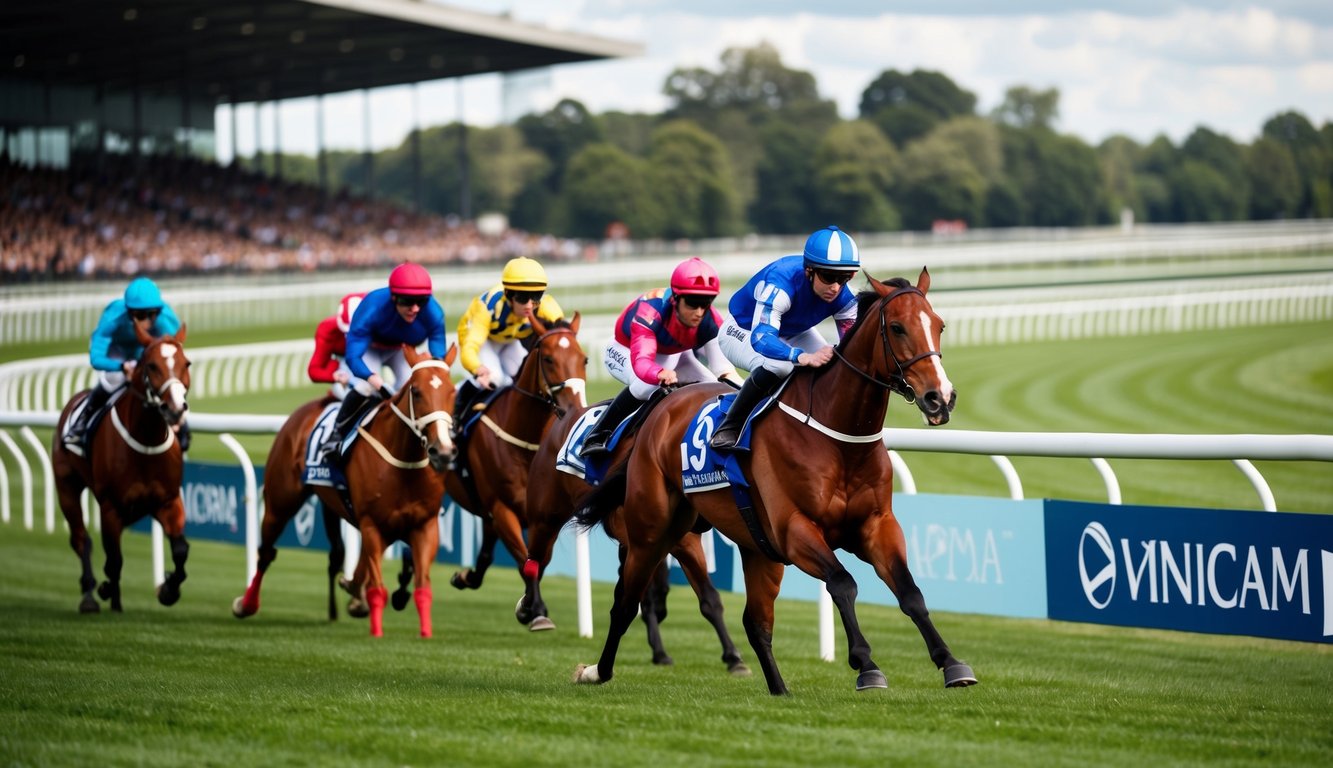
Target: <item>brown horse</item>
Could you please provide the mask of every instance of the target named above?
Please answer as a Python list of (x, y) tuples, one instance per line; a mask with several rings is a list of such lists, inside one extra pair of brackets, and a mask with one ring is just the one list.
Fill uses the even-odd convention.
[(144, 349), (122, 395), (88, 437), (86, 457), (71, 452), (62, 442), (64, 427), (76, 405), (88, 396), (88, 390), (75, 394), (59, 417), (52, 448), (52, 466), (59, 502), (70, 530), (70, 545), (82, 562), (80, 613), (95, 613), (101, 609), (93, 593), (92, 542), (85, 525), (79, 495), (88, 487), (99, 504), (107, 580), (98, 587), (97, 595), (110, 602), (111, 611), (122, 612), (120, 585), (123, 558), (120, 541), (123, 530), (148, 515), (159, 521), (169, 542), (174, 569), (157, 589), (158, 602), (168, 607), (179, 601), (189, 547), (184, 535), (185, 513), (180, 494), (184, 459), (175, 433), (188, 407), (186, 397), (190, 383), (189, 364), (183, 344), (187, 332), (183, 324), (175, 335), (153, 339), (141, 325), (135, 325), (139, 343)]
[[(917, 404), (930, 426), (946, 423), (956, 396), (941, 364), (939, 339), (943, 324), (926, 299), (930, 276), (923, 270), (915, 287), (899, 277), (884, 284), (867, 275), (871, 289), (858, 296), (858, 322), (844, 336), (833, 362), (821, 368), (798, 368), (778, 397), (779, 412), (767, 415), (754, 427), (749, 455), (738, 454), (739, 465), (752, 485), (753, 514), (748, 521), (727, 488), (685, 494), (682, 479), (682, 442), (690, 423), (707, 401), (728, 391), (724, 385), (703, 385), (676, 390), (648, 417), (627, 460), (587, 501), (579, 516), (581, 524), (596, 525), (623, 503), (629, 542), (605, 645), (597, 665), (578, 665), (575, 682), (598, 683), (610, 680), (619, 642), (634, 616), (636, 604), (658, 562), (688, 532), (711, 524), (740, 546), (747, 596), (744, 625), (773, 695), (788, 692), (772, 652), (774, 604), (788, 562), (824, 582), (841, 616), (858, 690), (888, 687), (886, 678), (874, 661), (855, 614), (856, 583), (833, 552), (842, 548), (872, 565), (921, 633), (932, 661), (943, 673), (946, 687), (965, 686), (977, 682), (970, 667), (955, 658), (931, 621), (923, 597), (908, 568), (904, 535), (892, 511), (892, 467), (880, 439), (891, 391)], [(706, 445), (712, 429), (707, 419), (690, 444)]]
[(345, 461), (346, 497), (331, 487), (306, 485), (303, 478), (307, 441), (327, 400), (312, 401), (298, 408), (279, 430), (265, 467), (265, 506), (257, 571), (245, 594), (233, 602), (233, 615), (243, 619), (259, 611), (261, 582), (277, 554), (276, 543), (286, 525), (312, 493), (318, 497), (325, 508), (358, 528), (362, 539), (361, 558), (349, 589), (355, 596), (364, 590), (369, 605), (371, 636), (382, 636), (382, 616), (387, 597), (380, 566), (386, 546), (399, 539), (409, 544), (415, 563), (415, 595), (422, 637), (432, 636), (430, 564), (438, 553), (438, 510), (444, 494), (443, 473), (456, 454), (451, 431), (455, 389), (448, 371), (458, 351), (452, 345), (442, 361), (404, 345), (403, 353), (412, 370), (409, 379), (358, 428), (361, 438), (353, 444)]
[(460, 466), (446, 476), (446, 489), (453, 500), (483, 520), (483, 536), (474, 567), (455, 574), (451, 582), (457, 589), (479, 589), (492, 561), (497, 536), (517, 563), (524, 563), (528, 556), (523, 534), (530, 465), (542, 439), (557, 415), (586, 405), (586, 377), (587, 357), (576, 339), (581, 317), (576, 312), (571, 322), (558, 321), (548, 327), (535, 317), (531, 320), (535, 334), (528, 353), (516, 375), (513, 385), (500, 392), (486, 407), (461, 451)]
[[(592, 490), (581, 478), (556, 469), (556, 458), (571, 430), (587, 408), (578, 408), (564, 413), (547, 432), (532, 464), (527, 491), (528, 550), (529, 556), (522, 569), (526, 590), (516, 609), (516, 617), (525, 624), (549, 617), (540, 590), (540, 580), (550, 562), (557, 537), (567, 522), (574, 517), (575, 501)], [(722, 660), (732, 675), (741, 676), (750, 675), (725, 626), (721, 599), (709, 576), (699, 533), (691, 531), (670, 551), (680, 564), (697, 596), (701, 614), (714, 627), (722, 647)], [(667, 572), (663, 562), (652, 580), (639, 607), (644, 620), (654, 664), (671, 664), (672, 660), (663, 645), (659, 625), (666, 615)], [(606, 520), (605, 530), (619, 543), (622, 560), (626, 551), (624, 521), (618, 511)], [(609, 458), (613, 465), (623, 460), (635, 440), (627, 431)]]

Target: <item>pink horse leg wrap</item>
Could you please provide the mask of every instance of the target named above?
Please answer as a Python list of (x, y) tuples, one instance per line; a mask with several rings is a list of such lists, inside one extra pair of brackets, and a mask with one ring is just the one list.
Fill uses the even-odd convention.
[(426, 638), (432, 638), (432, 589), (428, 586), (423, 586), (416, 589), (413, 596), (419, 616), (421, 637)]
[(539, 576), (540, 568), (539, 564), (533, 559), (529, 558), (524, 562), (522, 569), (522, 574), (524, 578), (530, 581), (536, 580)]
[(260, 591), (261, 585), (264, 575), (263, 571), (257, 571), (252, 581), (246, 591), (243, 598), (243, 609), (249, 614), (253, 614), (258, 612), (260, 605)]
[(381, 586), (366, 589), (367, 597), (370, 607), (370, 633), (372, 637), (383, 637), (382, 623), (384, 609), (388, 599), (388, 593), (385, 587)]

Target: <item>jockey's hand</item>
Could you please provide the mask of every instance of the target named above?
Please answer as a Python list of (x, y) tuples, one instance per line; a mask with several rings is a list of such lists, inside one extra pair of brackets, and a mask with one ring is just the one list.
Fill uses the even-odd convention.
[(137, 365), (137, 360), (125, 360), (121, 366), (122, 370), (127, 376), (132, 375)]
[(381, 386), (378, 391), (378, 395), (382, 400), (387, 401), (393, 399), (394, 393), (384, 386)]
[(717, 379), (729, 382), (738, 387), (743, 385), (743, 380), (736, 371), (732, 370), (719, 375)]
[(335, 383), (346, 385), (350, 378), (350, 374), (343, 371), (337, 371), (334, 375)]
[(382, 377), (377, 373), (372, 373), (366, 380), (373, 391), (378, 391), (385, 387)]
[(484, 365), (478, 367), (474, 373), (474, 378), (478, 386), (485, 389), (494, 389), (495, 386), (491, 379), (491, 371)]
[(657, 376), (660, 386), (669, 386), (677, 384), (678, 378), (676, 372), (670, 369), (663, 369), (658, 372)]
[(799, 355), (797, 361), (797, 366), (820, 367), (828, 363), (832, 358), (833, 350), (833, 346), (826, 346), (813, 353), (804, 352)]

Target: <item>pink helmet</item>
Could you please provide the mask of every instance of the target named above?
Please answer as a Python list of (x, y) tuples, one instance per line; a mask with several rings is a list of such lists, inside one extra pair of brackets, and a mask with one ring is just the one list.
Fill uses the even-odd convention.
[(365, 295), (364, 293), (356, 293), (346, 295), (340, 300), (338, 310), (335, 316), (337, 326), (342, 333), (347, 333), (350, 327), (350, 323), (353, 315)]
[(430, 276), (426, 269), (418, 264), (404, 263), (394, 268), (389, 278), (389, 287), (392, 293), (398, 295), (413, 296), (430, 295), (432, 291), (432, 284)]
[(710, 265), (698, 257), (692, 257), (678, 265), (673, 271), (670, 281), (670, 286), (674, 294), (687, 294), (717, 296), (720, 291), (720, 282), (717, 271)]

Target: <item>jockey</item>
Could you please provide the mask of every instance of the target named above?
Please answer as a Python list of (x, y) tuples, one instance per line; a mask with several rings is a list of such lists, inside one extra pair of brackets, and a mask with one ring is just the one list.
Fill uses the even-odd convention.
[[(64, 443), (75, 453), (83, 456), (87, 445), (87, 429), (92, 416), (105, 406), (114, 392), (124, 386), (128, 377), (132, 374), (143, 351), (136, 333), (136, 326), (141, 326), (152, 336), (175, 335), (181, 324), (175, 312), (164, 301), (157, 285), (148, 277), (136, 277), (126, 287), (123, 297), (108, 304), (91, 336), (89, 349), (91, 366), (100, 373), (97, 385), (93, 387), (77, 420), (68, 430)], [(189, 432), (183, 419), (176, 435), (183, 451), (189, 447)]]
[[(720, 281), (716, 269), (695, 256), (681, 263), (672, 271), (669, 289), (657, 289), (635, 299), (620, 315), (615, 326), (615, 339), (605, 348), (604, 363), (613, 377), (627, 385), (615, 398), (586, 437), (581, 453), (584, 457), (604, 452), (617, 425), (660, 387), (673, 385), (681, 381), (701, 381), (709, 377), (728, 378), (739, 384), (741, 379), (719, 348), (718, 335), (723, 319), (712, 303), (720, 291)], [(702, 353), (709, 364), (706, 368), (698, 357)]]
[(413, 263), (402, 263), (392, 271), (387, 286), (367, 293), (352, 315), (346, 335), (346, 355), (344, 359), (351, 375), (350, 385), (336, 418), (333, 429), (321, 447), (319, 455), (338, 461), (338, 447), (350, 426), (375, 394), (390, 394), (378, 372), (386, 365), (392, 369), (397, 385), (408, 380), (410, 371), (402, 352), (402, 344), (419, 345), (425, 342), (432, 357), (443, 358), (446, 352), (445, 320), (442, 306), (433, 298), (431, 277), (424, 267)]
[(850, 236), (831, 225), (812, 234), (807, 240), (802, 254), (782, 257), (762, 268), (729, 301), (730, 316), (721, 333), (721, 349), (730, 361), (751, 372), (727, 415), (709, 443), (715, 449), (734, 449), (745, 420), (756, 405), (794, 371), (795, 366), (820, 367), (832, 359), (833, 349), (815, 327), (826, 318), (834, 318), (840, 339), (855, 323), (858, 310), (854, 293), (846, 286), (860, 268), (859, 250)]
[(526, 348), (521, 342), (534, 335), (530, 319), (535, 315), (547, 326), (563, 319), (563, 311), (555, 300), (545, 293), (547, 278), (541, 263), (526, 257), (518, 257), (507, 262), (502, 272), (501, 283), (474, 298), (460, 320), (457, 331), (460, 363), (470, 375), (458, 397), (460, 412), (465, 409), (465, 402), (474, 399), (478, 389), (493, 389), (511, 385), (526, 355)]
[(336, 398), (342, 401), (347, 391), (346, 385), (352, 376), (346, 361), (346, 334), (350, 327), (351, 319), (366, 293), (353, 293), (345, 296), (340, 300), (337, 313), (321, 321), (315, 332), (315, 350), (308, 364), (308, 376), (312, 382), (331, 384), (330, 393)]

